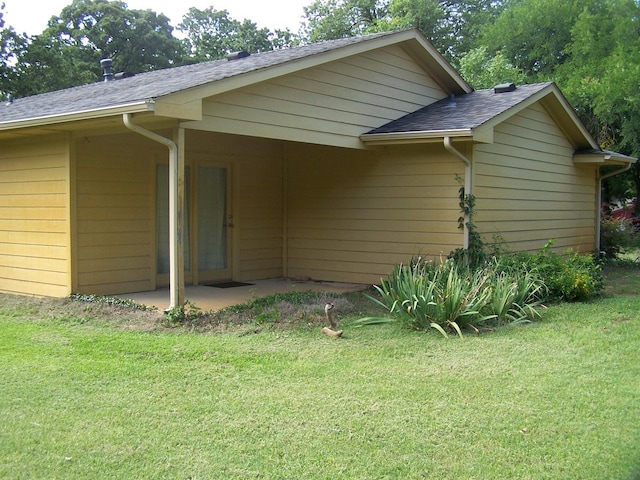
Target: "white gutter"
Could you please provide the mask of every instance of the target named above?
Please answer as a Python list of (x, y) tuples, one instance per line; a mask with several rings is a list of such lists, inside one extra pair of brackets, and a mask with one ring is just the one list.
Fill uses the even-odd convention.
[(139, 134), (164, 145), (169, 148), (169, 214), (170, 268), (170, 304), (169, 308), (180, 307), (184, 304), (184, 261), (182, 253), (183, 242), (182, 237), (183, 224), (182, 220), (183, 216), (179, 208), (179, 195), (178, 180), (179, 176), (178, 161), (178, 147), (175, 142), (153, 132), (147, 130), (134, 123), (130, 113), (125, 113), (122, 118), (126, 127)]
[(0, 122), (0, 130), (7, 130), (20, 128), (35, 127), (82, 120), (100, 118), (128, 113), (137, 113), (151, 111), (155, 110), (153, 100), (144, 100), (121, 105), (88, 110), (83, 110), (60, 114), (49, 115), (20, 120), (4, 122)]
[[(450, 136), (444, 136), (443, 142), (445, 149), (462, 161), (465, 165), (464, 190), (465, 195), (472, 195), (472, 165), (470, 160), (463, 154), (453, 146)], [(464, 236), (463, 245), (464, 249), (469, 249), (469, 230), (468, 226), (469, 220), (469, 215), (465, 213), (464, 224)]]
[(439, 141), (440, 138), (447, 137), (473, 137), (474, 133), (472, 129), (452, 129), (448, 130), (431, 130), (421, 131), (399, 132), (364, 134), (360, 136), (360, 140), (367, 144), (374, 145), (378, 143), (402, 143), (426, 141)]
[(602, 181), (608, 178), (622, 173), (630, 169), (632, 163), (626, 163), (628, 164), (624, 167), (615, 171), (602, 175), (600, 175), (598, 170), (597, 200), (596, 211), (596, 240), (597, 252), (600, 252), (601, 244), (601, 236), (602, 204), (601, 206), (602, 198)]

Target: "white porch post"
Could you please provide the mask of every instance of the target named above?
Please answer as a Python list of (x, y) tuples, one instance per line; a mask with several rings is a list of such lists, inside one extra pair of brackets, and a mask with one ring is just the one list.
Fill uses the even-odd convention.
[(170, 158), (169, 188), (170, 206), (169, 218), (170, 242), (170, 291), (171, 301), (170, 308), (184, 305), (184, 244), (185, 180), (185, 153), (184, 144), (185, 132), (183, 128), (178, 128), (175, 137), (175, 144), (177, 148), (170, 151), (170, 156), (176, 158)]

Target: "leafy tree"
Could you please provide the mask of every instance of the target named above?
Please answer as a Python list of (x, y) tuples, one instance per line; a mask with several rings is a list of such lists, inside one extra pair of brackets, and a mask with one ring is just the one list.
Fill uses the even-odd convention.
[[(640, 156), (640, 27), (640, 2), (633, 0), (600, 0), (582, 11), (571, 31), (572, 41), (569, 50), (570, 58), (557, 72), (558, 82), (574, 105), (578, 106), (578, 111), (602, 147), (616, 150), (636, 157)], [(640, 165), (635, 164), (627, 176), (610, 177), (607, 191), (618, 196), (637, 196), (640, 191)], [(636, 202), (636, 213), (640, 213), (640, 202)]]
[(13, 71), (12, 65), (16, 63), (16, 57), (26, 44), (26, 36), (18, 34), (11, 26), (6, 26), (3, 11), (6, 5), (3, 3), (0, 4), (0, 99), (11, 92), (10, 86), (12, 81)]
[(499, 53), (494, 56), (489, 55), (487, 47), (483, 46), (471, 50), (460, 59), (460, 65), (459, 70), (465, 80), (476, 89), (489, 88), (501, 83), (510, 82), (517, 84), (525, 83), (527, 77), (519, 69), (510, 64), (502, 53)]
[(227, 10), (216, 10), (211, 6), (203, 10), (191, 7), (178, 26), (179, 30), (185, 33), (188, 48), (194, 61), (203, 61), (224, 58), (228, 53), (243, 50), (254, 53), (291, 46), (297, 42), (296, 36), (287, 30), (272, 32), (266, 28), (258, 28), (256, 24), (247, 19), (240, 21), (230, 18)]
[(59, 16), (52, 17), (43, 33), (32, 38), (23, 52), (18, 56), (15, 70), (16, 80), (12, 85), (13, 92), (19, 96), (34, 94), (77, 85), (99, 80), (102, 74), (99, 63), (100, 58), (113, 58), (115, 71), (143, 72), (179, 64), (183, 61), (184, 53), (181, 42), (172, 35), (173, 30), (167, 17), (149, 10), (130, 10), (124, 2), (117, 0), (73, 0), (72, 4), (64, 8)]
[(389, 0), (317, 0), (308, 6), (304, 7), (304, 14), (306, 20), (303, 24), (303, 36), (310, 42), (351, 37), (367, 33), (389, 29), (387, 22), (383, 28), (382, 23), (388, 15)]
[(419, 29), (434, 45), (439, 51), (453, 61), (473, 46), (485, 24), (492, 22), (502, 11), (504, 0), (476, 0), (456, 1), (434, 0), (317, 0), (304, 9), (306, 20), (303, 31), (308, 41), (313, 41), (348, 37), (366, 33), (413, 28)]
[(474, 0), (456, 1), (434, 0), (392, 0), (389, 8), (390, 16), (390, 25), (394, 29), (417, 28), (431, 41), (438, 50), (456, 64), (458, 59), (466, 52), (477, 46), (479, 36), (484, 27), (492, 23), (504, 9), (505, 0)]
[(501, 52), (511, 64), (520, 69), (532, 80), (550, 80), (558, 67), (567, 60), (572, 39), (571, 32), (580, 12), (588, 4), (598, 0), (510, 0), (494, 23), (486, 25), (483, 29), (481, 44), (487, 47), (490, 53)]

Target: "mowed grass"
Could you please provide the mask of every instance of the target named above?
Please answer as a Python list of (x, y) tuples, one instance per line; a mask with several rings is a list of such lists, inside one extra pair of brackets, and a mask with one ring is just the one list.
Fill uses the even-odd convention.
[(120, 312), (112, 322), (46, 308), (46, 302), (0, 295), (0, 479), (140, 479), (163, 478), (200, 479), (336, 479), (639, 479), (640, 473), (640, 296), (613, 296), (587, 303), (552, 305), (538, 323), (446, 340), (436, 332), (418, 334), (393, 325), (354, 328), (343, 318), (345, 337), (335, 340), (320, 334), (317, 327), (243, 329), (208, 335), (160, 328), (143, 331), (129, 328), (138, 320)]

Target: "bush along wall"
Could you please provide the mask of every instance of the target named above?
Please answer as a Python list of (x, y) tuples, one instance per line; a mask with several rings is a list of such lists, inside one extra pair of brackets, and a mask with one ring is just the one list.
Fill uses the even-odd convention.
[(512, 266), (518, 268), (524, 267), (531, 271), (536, 272), (542, 280), (546, 288), (546, 294), (545, 301), (580, 301), (587, 300), (601, 293), (603, 289), (603, 277), (600, 263), (592, 256), (579, 254), (569, 250), (563, 255), (550, 251), (553, 241), (549, 241), (540, 251), (534, 254), (523, 252), (505, 255), (501, 259), (501, 263), (506, 267)]
[(586, 300), (600, 293), (604, 287), (600, 265), (593, 256), (585, 256), (568, 250), (564, 255), (551, 251), (553, 241), (549, 241), (540, 251), (534, 254), (525, 252), (511, 253), (484, 243), (473, 222), (475, 198), (460, 188), (461, 216), (458, 221), (460, 228), (468, 227), (470, 237), (469, 249), (455, 249), (444, 263), (425, 262), (421, 257), (415, 257), (407, 264), (396, 265), (392, 273), (376, 287), (380, 298), (369, 297), (388, 311), (393, 319), (369, 318), (361, 319), (360, 323), (375, 323), (398, 320), (417, 330), (436, 329), (445, 336), (453, 331), (461, 336), (464, 329), (472, 329), (479, 333), (479, 327), (529, 322), (539, 317), (544, 302)]

